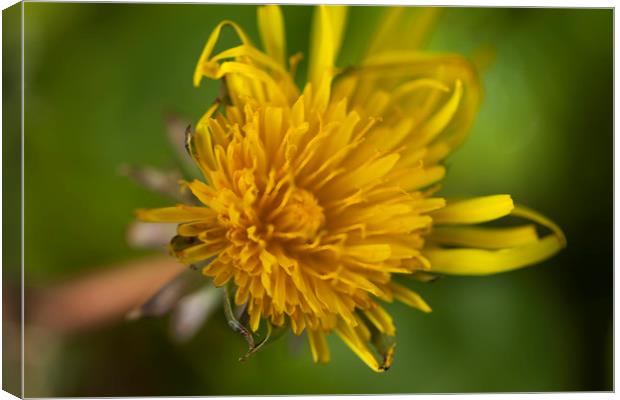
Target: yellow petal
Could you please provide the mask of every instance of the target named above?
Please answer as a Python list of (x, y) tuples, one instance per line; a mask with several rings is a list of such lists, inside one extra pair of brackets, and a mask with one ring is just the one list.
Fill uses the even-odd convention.
[(437, 165), (425, 169), (419, 168), (412, 171), (397, 179), (395, 183), (406, 191), (413, 191), (427, 187), (434, 183), (435, 183), (442, 179), (445, 175), (445, 167), (441, 165)]
[(403, 97), (412, 93), (420, 89), (429, 88), (435, 89), (444, 92), (449, 92), (450, 88), (445, 84), (439, 80), (433, 79), (422, 78), (420, 79), (415, 79), (404, 83), (400, 85), (396, 88), (392, 94), (391, 101), (395, 102)]
[[(182, 262), (187, 264), (199, 261), (205, 260), (220, 253), (226, 246), (226, 242), (222, 240), (214, 243), (209, 243), (201, 244), (185, 249), (177, 253), (176, 255)], [(233, 271), (232, 266), (226, 270)]]
[(429, 305), (423, 300), (419, 294), (415, 292), (404, 286), (392, 281), (389, 285), (393, 295), (395, 299), (409, 306), (420, 310), (426, 313), (428, 313), (432, 311)]
[(372, 352), (356, 331), (344, 322), (340, 321), (338, 327), (336, 328), (336, 332), (345, 343), (361, 360), (375, 372), (382, 372), (385, 370), (379, 363)]
[(328, 345), (326, 339), (324, 331), (314, 330), (308, 329), (308, 339), (313, 359), (315, 363), (328, 363), (330, 360), (330, 353)]
[(341, 43), (347, 16), (347, 7), (343, 6), (329, 6), (321, 5), (316, 7), (314, 12), (312, 30), (310, 48), (310, 59), (308, 81), (312, 83), (317, 89), (325, 73), (331, 74)]
[(431, 8), (427, 7), (388, 7), (379, 23), (379, 25), (375, 31), (374, 37), (368, 48), (367, 53), (369, 55), (385, 49), (415, 50), (421, 46), (433, 30), (441, 10), (440, 8), (435, 7)]
[(497, 249), (520, 246), (534, 242), (538, 240), (538, 236), (534, 224), (514, 227), (504, 228), (463, 227), (440, 227), (434, 228), (428, 238), (433, 242), (444, 245), (471, 247), (487, 249)]
[[(482, 90), (478, 74), (473, 64), (463, 57), (453, 54), (438, 54), (401, 50), (387, 50), (383, 49), (379, 52), (370, 54), (360, 65), (347, 72), (350, 79), (357, 77), (362, 81), (371, 83), (365, 85), (366, 89), (374, 92), (378, 89), (394, 91), (392, 87), (384, 87), (382, 81), (387, 76), (395, 78), (389, 81), (398, 84), (399, 78), (410, 79), (414, 77), (422, 77), (439, 80), (445, 83), (462, 82), (463, 90), (456, 113), (452, 117), (449, 125), (436, 138), (432, 143), (425, 158), (425, 164), (434, 164), (446, 156), (464, 140), (471, 128), (479, 106), (482, 95)], [(406, 113), (410, 115), (417, 110), (407, 109)], [(356, 92), (356, 99), (363, 103), (365, 98), (357, 99), (360, 95)]]
[(376, 263), (387, 260), (391, 254), (391, 246), (384, 244), (371, 244), (369, 245), (361, 245), (349, 246), (345, 248), (346, 254), (368, 263)]
[(216, 195), (214, 190), (209, 186), (203, 182), (197, 179), (195, 179), (191, 182), (186, 183), (186, 185), (190, 190), (194, 196), (204, 204), (212, 207), (213, 208), (219, 208), (214, 201)]
[[(241, 45), (239, 46), (230, 48), (221, 52), (209, 60), (210, 64), (232, 58), (246, 57), (251, 59), (255, 63), (260, 66), (264, 67), (268, 69), (282, 77), (288, 77), (289, 75), (284, 67), (271, 57), (263, 53), (251, 45)], [(206, 69), (210, 71), (210, 68)]]
[(203, 75), (203, 66), (209, 59), (214, 49), (223, 27), (230, 26), (235, 30), (241, 41), (245, 44), (250, 44), (251, 42), (249, 38), (239, 26), (233, 22), (229, 21), (222, 21), (215, 28), (208, 39), (195, 69), (193, 80), (194, 86), (199, 87), (201, 79)]
[(257, 16), (259, 33), (267, 54), (269, 55), (282, 65), (285, 66), (286, 47), (284, 21), (280, 7), (276, 5), (267, 5), (258, 8)]
[(194, 134), (195, 148), (195, 153), (192, 153), (192, 156), (202, 170), (204, 175), (208, 178), (210, 174), (209, 171), (213, 171), (217, 169), (216, 163), (212, 138), (210, 130), (207, 123), (199, 123)]
[(540, 262), (552, 256), (565, 246), (562, 241), (557, 235), (548, 235), (540, 240), (524, 246), (493, 251), (477, 249), (427, 249), (422, 253), (431, 262), (431, 272), (458, 275), (486, 275), (509, 271)]
[(412, 146), (415, 148), (421, 147), (429, 143), (439, 135), (448, 125), (452, 120), (458, 109), (463, 93), (463, 86), (461, 81), (457, 79), (453, 93), (449, 100), (444, 105), (444, 106), (425, 122), (423, 126), (418, 129), (413, 140)]
[(364, 311), (364, 313), (380, 332), (384, 333), (391, 336), (394, 336), (396, 332), (391, 316), (387, 313), (385, 309), (379, 306)]
[(265, 148), (269, 156), (275, 158), (276, 151), (281, 143), (284, 132), (282, 128), (283, 124), (283, 109), (274, 107), (266, 107), (264, 117), (264, 125), (266, 130), (268, 130), (269, 134), (265, 136)]
[(250, 316), (250, 327), (252, 331), (256, 332), (258, 329), (260, 324), (261, 314), (261, 307), (256, 302), (250, 302), (249, 312)]
[(218, 234), (225, 230), (217, 225), (216, 215), (214, 212), (212, 219), (208, 221), (202, 221), (186, 223), (179, 224), (177, 227), (177, 234), (181, 236), (191, 237), (192, 236), (197, 236), (201, 234)]
[(430, 214), (435, 224), (472, 224), (490, 221), (508, 215), (514, 209), (514, 205), (510, 195), (492, 195), (451, 202), (449, 201), (445, 207)]
[[(393, 153), (375, 160), (367, 162), (356, 170), (338, 180), (336, 184), (340, 184), (341, 181), (348, 181), (348, 184), (358, 188), (360, 188), (368, 184), (376, 184), (378, 180), (383, 177), (391, 171), (401, 156), (397, 153)], [(341, 182), (343, 183), (342, 187), (346, 187), (346, 182)]]
[[(233, 75), (237, 74), (249, 79), (251, 82), (259, 84), (261, 82), (265, 83), (267, 87), (267, 91), (271, 96), (271, 100), (276, 104), (286, 104), (286, 98), (281, 86), (276, 83), (273, 78), (264, 70), (251, 65), (239, 62), (231, 61), (220, 64), (214, 63), (209, 65), (209, 69), (202, 72), (211, 79), (220, 79), (227, 75)], [(253, 94), (256, 96), (263, 96), (258, 88)], [(227, 82), (229, 89), (231, 83)]]
[(537, 212), (526, 207), (522, 205), (516, 205), (514, 209), (511, 214), (515, 216), (524, 218), (529, 219), (546, 227), (550, 229), (559, 239), (563, 246), (566, 246), (566, 238), (563, 232), (560, 227), (548, 218)]
[(273, 296), (272, 301), (274, 308), (278, 311), (282, 311), (285, 309), (286, 297), (286, 280), (288, 279), (285, 272), (282, 270), (275, 272), (275, 284), (273, 290)]
[(396, 29), (401, 21), (406, 10), (404, 7), (387, 7), (384, 12), (384, 14), (381, 18), (378, 26), (375, 30), (373, 39), (368, 46), (367, 54), (369, 55), (381, 50), (385, 45), (389, 45), (394, 38), (396, 33)]
[(175, 207), (170, 207), (151, 209), (140, 209), (136, 211), (136, 217), (142, 221), (151, 222), (187, 222), (205, 220), (212, 220), (215, 214), (214, 211), (203, 207), (194, 207), (183, 205), (178, 205)]

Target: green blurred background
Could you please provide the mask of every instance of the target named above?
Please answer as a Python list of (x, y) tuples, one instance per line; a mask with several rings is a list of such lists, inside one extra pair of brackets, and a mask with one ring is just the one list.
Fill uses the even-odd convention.
[[(397, 304), (388, 306), (398, 326), (398, 350), (393, 368), (383, 375), (372, 372), (335, 337), (330, 338), (333, 361), (327, 366), (313, 364), (306, 344), (297, 347), (288, 337), (272, 345), (244, 364), (237, 361), (246, 344), (228, 329), (222, 313), (216, 314), (190, 343), (176, 346), (168, 337), (167, 318), (142, 320), (69, 336), (49, 349), (25, 351), (28, 358), (43, 360), (26, 375), (26, 396), (188, 395), (465, 392), (612, 390), (612, 233), (613, 92), (612, 52), (613, 10), (447, 8), (429, 45), (430, 49), (468, 53), (488, 44), (496, 50), (496, 61), (484, 72), (485, 99), (468, 142), (449, 159), (444, 195), (476, 195), (510, 193), (519, 202), (543, 212), (562, 225), (570, 245), (560, 255), (541, 265), (497, 276), (478, 278), (453, 277), (416, 288), (435, 310), (428, 316)], [(25, 3), (25, 227), (26, 287), (40, 289), (106, 265), (144, 255), (125, 244), (125, 231), (135, 208), (166, 205), (168, 201), (139, 187), (117, 173), (120, 163), (173, 168), (177, 159), (165, 133), (164, 116), (172, 112), (196, 122), (217, 92), (214, 82), (195, 89), (190, 83), (195, 63), (212, 28), (222, 19), (234, 19), (258, 42), (254, 6)], [(366, 42), (381, 10), (376, 7), (353, 7), (340, 65), (350, 63)], [(305, 6), (285, 6), (288, 52), (307, 51), (312, 9)], [(10, 148), (20, 149), (17, 136)]]

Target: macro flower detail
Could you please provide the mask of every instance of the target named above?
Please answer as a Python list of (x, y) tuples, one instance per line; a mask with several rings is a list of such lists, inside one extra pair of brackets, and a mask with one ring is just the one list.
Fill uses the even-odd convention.
[[(295, 70), (302, 57), (296, 54), (287, 59), (284, 23), (279, 6), (266, 6), (258, 8), (258, 25), (264, 51), (256, 48), (241, 28), (231, 21), (221, 22), (210, 35), (196, 68), (193, 85), (199, 86), (203, 77), (221, 81), (224, 89), (186, 138), (186, 148), (204, 177), (182, 182), (182, 189), (191, 192), (197, 203), (136, 212), (142, 221), (177, 223), (177, 234), (170, 243), (170, 252), (183, 263), (199, 266), (215, 286), (229, 286), (234, 304), (242, 307), (243, 315), (234, 325), (250, 337), (262, 326), (288, 328), (296, 335), (306, 332), (314, 362), (329, 362), (330, 354), (325, 335), (335, 332), (363, 362), (378, 373), (390, 367), (394, 354), (396, 325), (382, 304), (397, 300), (426, 313), (432, 310), (407, 284), (408, 279), (427, 281), (440, 274), (483, 275), (512, 270), (545, 260), (566, 245), (564, 235), (556, 224), (534, 211), (514, 204), (510, 195), (494, 195), (453, 201), (437, 195), (444, 173), (443, 160), (465, 139), (479, 106), (482, 91), (474, 65), (460, 55), (420, 52), (419, 47), (437, 11), (424, 9), (414, 23), (405, 24), (407, 9), (395, 8), (388, 11), (360, 63), (340, 70), (334, 64), (343, 40), (347, 7), (317, 6), (312, 27), (307, 83), (300, 89), (295, 82)], [(540, 237), (534, 224), (506, 227), (480, 225), (509, 215), (534, 222), (550, 233)], [(240, 40), (240, 45), (214, 53), (223, 28), (231, 27)]]

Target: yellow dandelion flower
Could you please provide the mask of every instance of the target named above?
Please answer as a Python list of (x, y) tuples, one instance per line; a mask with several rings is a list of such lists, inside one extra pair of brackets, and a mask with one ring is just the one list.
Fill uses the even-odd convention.
[[(395, 279), (403, 275), (424, 281), (436, 274), (483, 275), (507, 271), (542, 261), (559, 251), (566, 243), (561, 230), (550, 220), (524, 207), (515, 206), (509, 194), (451, 201), (435, 195), (446, 170), (441, 162), (465, 138), (480, 104), (481, 86), (474, 65), (459, 55), (421, 52), (417, 49), (437, 12), (431, 9), (423, 11), (414, 23), (403, 25), (406, 9), (390, 8), (368, 48), (367, 54), (358, 65), (342, 70), (333, 65), (342, 43), (348, 8), (339, 6), (317, 6), (313, 22), (307, 83), (301, 91), (293, 80), (299, 55), (287, 58), (284, 23), (281, 11), (276, 5), (258, 8), (258, 25), (264, 51), (259, 50), (239, 26), (229, 21), (220, 22), (208, 39), (193, 76), (196, 87), (204, 77), (223, 81), (224, 91), (187, 137), (187, 148), (205, 178), (182, 183), (201, 204), (138, 211), (138, 217), (146, 221), (179, 223), (176, 237), (171, 241), (171, 251), (183, 263), (204, 265), (202, 271), (217, 287), (230, 283), (234, 289), (234, 303), (246, 306), (248, 329), (255, 333), (263, 322), (270, 327), (289, 326), (296, 336), (306, 332), (314, 362), (327, 362), (331, 358), (325, 336), (334, 331), (373, 371), (383, 371), (390, 366), (394, 352), (395, 323), (380, 303), (396, 300), (427, 313), (431, 310), (422, 297)], [(534, 224), (502, 228), (479, 225), (510, 215), (527, 219), (547, 228), (550, 233), (540, 238)], [(223, 28), (232, 27), (241, 44), (213, 54)]]

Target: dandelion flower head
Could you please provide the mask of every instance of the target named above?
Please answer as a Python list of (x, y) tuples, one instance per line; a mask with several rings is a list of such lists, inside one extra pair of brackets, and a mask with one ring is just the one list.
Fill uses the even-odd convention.
[[(406, 8), (392, 8), (387, 12), (359, 64), (341, 70), (334, 65), (344, 36), (348, 8), (339, 6), (316, 7), (311, 34), (307, 82), (302, 89), (295, 84), (295, 70), (302, 56), (287, 57), (284, 22), (279, 6), (265, 6), (258, 8), (258, 26), (263, 45), (260, 50), (236, 23), (223, 21), (211, 32), (194, 74), (194, 85), (199, 86), (203, 78), (220, 80), (224, 89), (187, 137), (187, 149), (204, 177), (182, 184), (197, 200), (197, 204), (138, 211), (138, 217), (145, 221), (178, 223), (177, 234), (171, 241), (170, 250), (182, 263), (199, 265), (216, 286), (231, 285), (235, 305), (245, 306), (249, 331), (256, 332), (263, 323), (271, 327), (289, 327), (296, 336), (306, 332), (314, 361), (327, 362), (331, 358), (325, 335), (336, 333), (365, 364), (378, 373), (390, 367), (394, 353), (395, 323), (382, 305), (396, 300), (427, 313), (431, 308), (407, 283), (410, 278), (425, 281), (438, 274), (481, 275), (507, 271), (540, 262), (556, 253), (566, 243), (558, 226), (534, 211), (515, 205), (509, 195), (495, 195), (452, 201), (436, 195), (445, 172), (443, 161), (467, 136), (481, 101), (480, 82), (474, 65), (461, 55), (423, 52), (418, 47), (436, 15), (436, 9), (421, 10), (415, 22), (406, 25)], [(510, 215), (530, 220), (544, 227), (549, 233), (540, 237), (533, 223), (512, 227), (489, 227), (481, 224)], [(228, 27), (236, 33), (240, 44), (215, 54), (222, 30)]]

